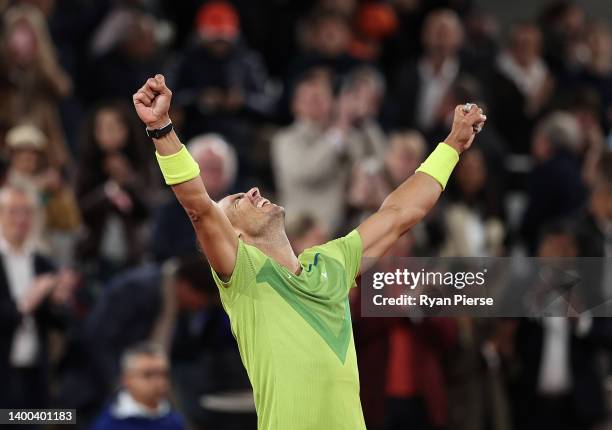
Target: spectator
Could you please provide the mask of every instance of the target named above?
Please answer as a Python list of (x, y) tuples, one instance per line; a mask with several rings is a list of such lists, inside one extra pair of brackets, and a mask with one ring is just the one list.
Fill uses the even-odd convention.
[[(589, 312), (585, 312), (574, 318), (556, 316), (521, 320), (517, 328), (515, 346), (519, 372), (514, 383), (514, 422), (517, 428), (534, 430), (546, 427), (564, 430), (587, 430), (596, 428), (606, 418), (606, 408), (602, 384), (603, 378), (597, 365), (601, 345), (609, 343), (609, 335), (600, 329), (608, 322), (604, 319), (592, 318)], [(544, 232), (538, 246), (538, 256), (543, 258), (560, 257), (577, 257), (578, 245), (573, 230), (560, 224), (552, 226)], [(547, 309), (555, 315), (565, 314), (567, 307), (566, 301), (557, 299)], [(537, 288), (538, 280), (530, 280), (532, 288)]]
[(360, 65), (361, 61), (352, 56), (350, 51), (352, 36), (352, 30), (346, 13), (334, 8), (328, 9), (324, 8), (315, 11), (311, 16), (304, 20), (298, 28), (298, 38), (302, 50), (289, 69), (288, 76), (290, 82), (309, 70), (316, 67), (325, 67), (332, 71), (334, 75), (341, 77), (348, 75), (354, 68)]
[(388, 147), (386, 149), (383, 163), (372, 157), (359, 162), (354, 166), (348, 192), (348, 203), (357, 213), (358, 220), (361, 220), (378, 209), (388, 194), (413, 174), (424, 159), (426, 148), (425, 140), (419, 132), (412, 130), (402, 132), (396, 132), (391, 134)]
[[(180, 260), (173, 277), (171, 289), (176, 293), (177, 311), (171, 350), (173, 379), (181, 408), (191, 423), (197, 428), (209, 429), (222, 428), (226, 430), (239, 430), (256, 429), (257, 419), (253, 409), (252, 412), (240, 411), (238, 406), (233, 406), (231, 395), (237, 398), (252, 397), (251, 388), (246, 372), (240, 360), (240, 355), (231, 330), (229, 320), (220, 303), (218, 292), (213, 280), (211, 271), (201, 257), (193, 257)], [(228, 403), (228, 408), (216, 407), (214, 400), (224, 396)]]
[(122, 388), (113, 403), (105, 409), (92, 427), (92, 430), (120, 430), (155, 429), (182, 430), (186, 428), (183, 418), (176, 412), (172, 408), (168, 401), (169, 384), (169, 366), (168, 359), (162, 349), (156, 345), (144, 343), (131, 347), (122, 355), (121, 366), (121, 382)]
[(238, 13), (230, 3), (220, 0), (206, 3), (197, 11), (195, 43), (184, 54), (176, 75), (176, 100), (184, 109), (184, 122), (183, 133), (189, 138), (202, 133), (216, 132), (225, 136), (237, 147), (241, 162), (241, 175), (248, 167), (248, 157), (253, 129), (252, 118), (270, 115), (275, 107), (276, 97), (269, 89), (267, 72), (259, 55), (247, 48), (240, 38), (241, 31)]
[(45, 166), (44, 154), (47, 143), (47, 139), (38, 128), (32, 125), (23, 125), (13, 128), (7, 133), (6, 142), (9, 152), (9, 165), (6, 179), (6, 183), (27, 190), (32, 196), (37, 205), (38, 219), (34, 220), (33, 235), (37, 247), (48, 255), (52, 254), (57, 262), (64, 266), (69, 265), (73, 260), (73, 250), (76, 231), (80, 224), (80, 212), (73, 192), (56, 168)]
[(584, 203), (585, 197), (585, 189), (582, 181), (580, 161), (577, 156), (582, 142), (579, 125), (572, 116), (564, 112), (556, 112), (543, 119), (536, 128), (532, 142), (532, 154), (537, 164), (530, 173), (528, 191), (528, 206), (523, 217), (521, 231), (530, 252), (534, 252), (536, 248), (536, 241), (541, 228), (546, 224), (570, 215)]
[(563, 76), (570, 72), (584, 60), (584, 33), (587, 26), (585, 8), (578, 2), (571, 0), (556, 0), (547, 4), (538, 18), (538, 22), (543, 31), (546, 56), (546, 61), (550, 66), (555, 76)]
[(458, 257), (477, 257), (502, 255), (505, 232), (504, 227), (500, 219), (496, 217), (495, 211), (490, 207), (491, 199), (488, 187), (488, 170), (482, 153), (478, 148), (474, 148), (470, 151), (466, 152), (460, 160), (456, 170), (453, 185), (455, 185), (454, 190), (450, 190), (451, 202), (443, 212), (446, 236), (446, 240), (441, 251), (442, 255)]
[(157, 37), (156, 31), (159, 24), (154, 17), (132, 7), (120, 6), (110, 12), (98, 28), (93, 37), (92, 55), (93, 59), (86, 90), (87, 100), (96, 101), (102, 93), (105, 99), (128, 99), (143, 81), (160, 70), (163, 64), (160, 58), (161, 47)]
[(151, 337), (159, 320), (164, 302), (161, 285), (161, 272), (159, 267), (153, 264), (144, 264), (120, 273), (110, 280), (101, 293), (83, 325), (84, 336), (89, 357), (87, 379), (84, 383), (90, 383), (96, 387), (93, 402), (107, 399), (120, 373), (120, 358), (123, 352), (133, 344), (147, 340)]
[[(580, 257), (612, 257), (612, 250), (610, 245), (612, 237), (612, 152), (608, 151), (603, 153), (598, 162), (596, 168), (595, 180), (590, 189), (586, 210), (577, 218), (577, 233), (578, 251)], [(585, 299), (587, 308), (595, 307), (608, 302), (612, 295), (612, 265), (609, 258), (601, 260), (601, 264), (581, 273), (589, 295)], [(595, 316), (609, 315), (609, 307), (605, 306), (601, 308), (597, 308), (600, 313)]]
[(46, 135), (48, 142), (46, 153), (50, 165), (59, 168), (69, 165), (70, 157), (66, 147), (55, 103), (61, 98), (67, 96), (71, 90), (71, 82), (58, 63), (44, 18), (38, 9), (29, 5), (20, 5), (9, 8), (3, 15), (1, 48), (2, 64), (0, 71), (0, 126), (4, 131), (21, 122), (32, 122)]
[(363, 149), (365, 156), (372, 156), (378, 159), (382, 159), (386, 148), (386, 137), (378, 122), (380, 106), (385, 93), (385, 79), (375, 68), (363, 66), (353, 70), (347, 77), (340, 93), (340, 99), (347, 98), (346, 102), (354, 109), (353, 118), (353, 134), (362, 141), (360, 145)]
[[(597, 113), (603, 117), (599, 118), (605, 126), (605, 130), (609, 131), (612, 124), (612, 32), (608, 24), (602, 21), (598, 21), (591, 24), (586, 31), (586, 39), (588, 51), (588, 59), (575, 78), (577, 85), (590, 87), (599, 95), (602, 105)], [(575, 86), (571, 89), (576, 90)]]
[[(212, 199), (218, 200), (225, 196), (234, 185), (237, 175), (237, 159), (235, 150), (222, 136), (214, 134), (208, 134), (195, 137), (187, 144), (188, 149), (200, 167), (201, 176)], [(152, 242), (151, 246), (153, 253), (157, 260), (165, 260), (171, 257), (181, 257), (199, 254), (191, 223), (187, 215), (176, 198), (172, 197), (157, 209), (153, 222)]]
[(417, 61), (412, 61), (400, 67), (393, 88), (394, 96), (387, 121), (394, 127), (417, 127), (422, 131), (427, 132), (434, 124), (436, 115), (445, 95), (459, 76), (465, 72), (465, 65), (460, 58), (460, 52), (463, 42), (464, 33), (462, 24), (456, 13), (450, 10), (443, 9), (431, 12), (427, 17), (423, 26), (422, 36), (423, 52)]
[(94, 109), (85, 125), (76, 179), (76, 193), (83, 216), (86, 232), (79, 245), (79, 253), (81, 258), (87, 261), (99, 256), (113, 266), (120, 266), (128, 262), (138, 261), (141, 255), (143, 242), (141, 228), (148, 215), (148, 200), (152, 195), (152, 165), (141, 137), (142, 132), (133, 124), (131, 115), (124, 104), (119, 101), (100, 105)]
[(507, 48), (497, 57), (497, 74), (490, 89), (494, 100), (491, 104), (491, 117), (498, 119), (495, 123), (501, 134), (505, 138), (513, 152), (527, 152), (529, 139), (534, 123), (540, 114), (547, 108), (554, 90), (554, 81), (542, 57), (542, 38), (540, 30), (535, 24), (530, 23), (516, 24), (512, 30)]
[[(366, 421), (369, 429), (399, 430), (407, 427), (417, 429), (440, 429), (445, 427), (448, 419), (448, 404), (443, 369), (443, 362), (446, 352), (450, 350), (457, 340), (457, 325), (454, 320), (447, 318), (429, 318), (417, 319), (397, 318), (388, 318), (356, 319), (356, 343), (359, 353), (359, 363), (361, 379), (361, 397)], [(408, 257), (412, 255), (414, 242), (409, 232), (395, 242), (386, 257)], [(377, 269), (391, 272), (397, 268), (394, 261), (387, 258), (381, 261)], [(358, 299), (352, 303), (361, 303)]]
[(36, 252), (29, 241), (36, 213), (36, 206), (30, 195), (25, 191), (12, 187), (6, 187), (0, 190), (0, 325), (2, 333), (0, 344), (0, 377), (5, 384), (0, 393), (0, 405), (11, 408), (43, 408), (48, 406), (49, 386), (48, 374), (49, 368), (48, 332), (54, 327), (61, 328), (64, 324), (66, 313), (62, 305), (65, 295), (53, 293), (65, 280), (55, 272), (51, 262)]
[(293, 109), (295, 120), (292, 125), (280, 131), (274, 136), (272, 144), (272, 161), (281, 203), (289, 213), (302, 213), (315, 216), (328, 232), (340, 227), (344, 217), (344, 194), (352, 161), (359, 159), (363, 152), (352, 131), (355, 109), (346, 98), (339, 101), (337, 118), (333, 118), (334, 101), (329, 75), (323, 69), (313, 69), (304, 75), (296, 85), (293, 96)]

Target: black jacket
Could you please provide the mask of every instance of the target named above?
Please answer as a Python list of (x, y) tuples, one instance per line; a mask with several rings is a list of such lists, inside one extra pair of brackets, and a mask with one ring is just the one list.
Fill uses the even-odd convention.
[[(10, 355), (15, 332), (22, 320), (22, 316), (18, 310), (17, 305), (12, 297), (6, 272), (4, 259), (0, 253), (0, 381), (7, 381), (8, 375), (12, 371), (10, 363)], [(40, 347), (36, 367), (43, 369), (47, 367), (47, 333), (49, 328), (63, 324), (63, 319), (60, 312), (46, 300), (38, 308), (33, 315), (36, 323), (37, 335)], [(47, 273), (52, 272), (54, 268), (50, 261), (35, 253), (32, 260), (34, 276), (38, 276)], [(0, 390), (0, 404), (4, 402), (6, 394), (4, 390)]]

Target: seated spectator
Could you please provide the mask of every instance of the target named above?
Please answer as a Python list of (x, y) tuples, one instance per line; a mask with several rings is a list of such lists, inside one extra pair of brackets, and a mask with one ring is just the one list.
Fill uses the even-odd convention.
[(529, 176), (528, 189), (528, 205), (522, 221), (521, 232), (530, 252), (534, 253), (538, 232), (546, 223), (553, 222), (571, 214), (582, 206), (585, 200), (585, 194), (579, 157), (582, 141), (581, 131), (579, 125), (574, 117), (564, 112), (556, 112), (543, 119), (536, 128), (532, 141), (532, 153), (536, 163)]
[(86, 230), (79, 244), (79, 256), (87, 261), (99, 256), (113, 266), (120, 266), (128, 262), (138, 261), (141, 256), (143, 243), (141, 227), (148, 214), (147, 200), (152, 194), (152, 161), (142, 139), (142, 130), (133, 124), (127, 107), (120, 102), (102, 104), (93, 111), (85, 125), (84, 134), (77, 170), (76, 191)]
[(5, 183), (27, 190), (32, 196), (38, 207), (39, 218), (35, 220), (33, 239), (39, 249), (49, 255), (52, 254), (56, 262), (63, 266), (69, 265), (73, 260), (73, 248), (76, 231), (80, 224), (80, 212), (73, 192), (66, 182), (62, 180), (60, 172), (55, 168), (47, 166), (44, 157), (45, 150), (48, 140), (38, 128), (32, 125), (23, 125), (10, 129), (6, 137), (6, 144), (9, 151), (9, 165)]
[(48, 140), (45, 152), (50, 165), (57, 168), (66, 167), (70, 160), (56, 106), (57, 101), (71, 92), (71, 81), (59, 65), (43, 14), (35, 7), (24, 3), (8, 9), (2, 16), (2, 36), (0, 41), (1, 61), (0, 72), (0, 130), (5, 131), (11, 127), (23, 122), (33, 123), (45, 134)]
[(541, 32), (535, 24), (525, 23), (513, 26), (507, 48), (497, 57), (497, 72), (494, 78), (490, 89), (492, 97), (490, 117), (494, 119), (495, 124), (513, 152), (528, 152), (528, 144), (534, 123), (538, 117), (548, 106), (555, 87), (553, 79), (542, 57), (542, 49)]
[(458, 77), (466, 71), (466, 64), (460, 57), (460, 50), (463, 44), (464, 32), (462, 24), (457, 14), (450, 10), (442, 9), (433, 11), (427, 16), (423, 25), (422, 36), (423, 52), (417, 61), (413, 60), (404, 65), (400, 66), (392, 86), (392, 97), (386, 120), (392, 128), (411, 128), (416, 127), (426, 133), (434, 124), (439, 107), (445, 95)]
[(122, 356), (121, 363), (121, 389), (112, 403), (104, 410), (92, 427), (92, 430), (122, 430), (155, 429), (182, 430), (186, 429), (183, 417), (173, 410), (168, 400), (170, 384), (169, 379), (169, 363), (166, 355), (161, 348), (154, 344), (143, 343), (132, 347), (126, 350)]
[(501, 256), (505, 234), (504, 227), (495, 210), (491, 205), (492, 198), (488, 186), (488, 172), (483, 153), (476, 147), (463, 154), (457, 166), (454, 179), (449, 190), (450, 203), (442, 212), (446, 235), (446, 239), (441, 251), (443, 256), (466, 257)]
[(0, 189), (0, 332), (0, 378), (5, 386), (0, 391), (0, 404), (9, 408), (43, 408), (49, 405), (49, 383), (48, 379), (49, 363), (48, 334), (53, 327), (60, 328), (64, 326), (66, 311), (62, 305), (69, 296), (53, 293), (58, 289), (65, 289), (60, 285), (66, 280), (55, 272), (52, 263), (35, 251), (30, 241), (37, 206), (26, 191), (11, 186)]
[(195, 42), (184, 54), (176, 75), (175, 91), (177, 103), (184, 108), (184, 126), (181, 130), (187, 139), (202, 133), (220, 133), (236, 146), (241, 162), (241, 175), (248, 169), (248, 160), (253, 128), (252, 118), (270, 115), (275, 107), (276, 97), (270, 90), (267, 73), (259, 54), (247, 48), (241, 39), (241, 30), (238, 12), (230, 2), (219, 0), (205, 3), (197, 12)]
[[(221, 135), (209, 134), (195, 137), (187, 143), (187, 147), (193, 157), (199, 165), (202, 178), (206, 186), (207, 191), (213, 200), (218, 200), (224, 197), (233, 186), (237, 176), (237, 159), (235, 150)], [(180, 257), (198, 254), (197, 245), (190, 219), (176, 198), (172, 196), (169, 200), (157, 209), (153, 220), (152, 243), (152, 252), (157, 260), (162, 261), (172, 257)]]
[[(237, 405), (235, 410), (231, 410), (231, 396), (252, 398), (252, 391), (247, 374), (240, 360), (240, 354), (231, 330), (229, 319), (220, 303), (218, 291), (206, 262), (200, 257), (193, 257), (180, 260), (170, 282), (172, 291), (176, 294), (176, 316), (171, 344), (172, 372), (178, 402), (190, 423), (197, 428), (233, 430), (254, 430), (258, 424), (254, 409), (250, 412), (241, 411)], [(228, 408), (215, 407), (214, 400), (215, 396), (225, 397), (230, 404)]]
[(290, 126), (279, 131), (273, 138), (271, 150), (273, 169), (281, 203), (289, 213), (302, 213), (312, 215), (330, 232), (340, 227), (344, 219), (345, 200), (344, 196), (352, 162), (361, 158), (364, 151), (353, 131), (356, 110), (348, 98), (339, 99), (337, 116), (333, 116), (334, 100), (329, 75), (323, 69), (313, 69), (302, 76), (295, 87), (292, 103), (295, 120)]

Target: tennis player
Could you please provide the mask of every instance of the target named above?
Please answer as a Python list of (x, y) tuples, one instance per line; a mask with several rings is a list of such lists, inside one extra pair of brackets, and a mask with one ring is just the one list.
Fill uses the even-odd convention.
[(284, 209), (263, 197), (257, 188), (228, 196), (216, 203), (210, 198), (200, 177), (199, 168), (173, 130), (168, 113), (172, 95), (161, 74), (148, 80), (133, 96), (134, 106), (155, 145), (157, 159), (164, 177), (190, 218), (202, 249), (210, 265), (252, 386), (258, 418), (258, 428), (264, 430), (365, 430), (359, 394), (359, 378), (347, 295), (359, 272), (362, 257), (379, 258), (402, 235), (426, 215), (438, 200), (461, 153), (470, 147), (477, 132), (487, 118), (476, 105), (457, 106), (452, 129), (445, 142), (440, 144), (414, 174), (388, 196), (379, 210), (346, 236), (306, 250), (298, 256), (294, 254), (285, 232)]

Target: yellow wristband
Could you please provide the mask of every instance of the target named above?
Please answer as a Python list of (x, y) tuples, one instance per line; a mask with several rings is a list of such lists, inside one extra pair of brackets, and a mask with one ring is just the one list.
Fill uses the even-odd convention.
[(196, 177), (200, 174), (200, 170), (199, 166), (192, 157), (184, 145), (182, 145), (182, 148), (176, 153), (169, 155), (160, 155), (156, 150), (156, 157), (165, 181), (167, 185), (174, 185), (188, 181)]
[(416, 171), (425, 173), (432, 177), (445, 189), (449, 178), (453, 170), (459, 159), (459, 154), (455, 149), (443, 142), (442, 141)]

